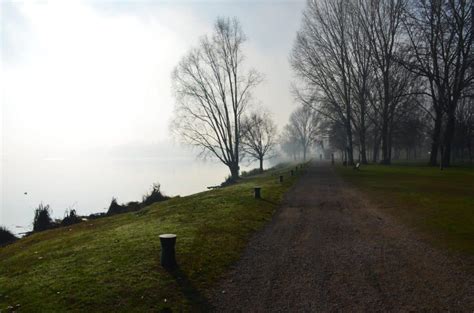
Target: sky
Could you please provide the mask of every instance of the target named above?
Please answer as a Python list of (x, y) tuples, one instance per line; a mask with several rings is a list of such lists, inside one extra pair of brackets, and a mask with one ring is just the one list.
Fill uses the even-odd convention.
[(170, 138), (169, 125), (174, 105), (170, 77), (173, 69), (187, 52), (198, 43), (200, 36), (212, 33), (213, 22), (220, 16), (236, 16), (240, 21), (248, 39), (244, 46), (247, 65), (263, 73), (265, 79), (255, 92), (255, 101), (268, 108), (281, 130), (295, 104), (289, 88), (293, 77), (288, 61), (289, 55), (300, 21), (304, 1), (54, 1), (18, 1), (0, 0), (0, 86), (2, 146), (2, 158), (32, 157), (46, 159), (62, 158), (71, 154), (110, 148), (116, 152), (118, 147), (164, 145), (178, 140)]

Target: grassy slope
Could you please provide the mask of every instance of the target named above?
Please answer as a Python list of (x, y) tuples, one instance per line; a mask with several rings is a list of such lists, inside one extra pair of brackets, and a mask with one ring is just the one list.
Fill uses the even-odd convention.
[[(278, 170), (271, 170), (265, 174), (244, 179), (239, 184), (225, 188), (174, 199), (148, 207), (136, 213), (129, 213), (82, 223), (71, 227), (38, 233), (9, 246), (0, 249), (0, 311), (10, 305), (20, 304), (22, 311), (46, 312), (63, 311), (73, 312), (92, 311), (100, 312), (105, 311), (139, 312), (171, 309), (181, 311), (205, 309), (207, 304), (203, 295), (231, 264), (238, 259), (250, 235), (269, 220), (285, 192), (291, 187), (297, 177), (288, 177), (288, 167)], [(178, 235), (176, 251), (179, 268), (172, 272), (165, 271), (159, 265), (160, 245), (158, 235), (162, 233), (174, 233)], [(262, 186), (262, 200), (254, 200), (253, 188), (256, 184)], [(278, 183), (278, 176), (272, 176), (284, 172), (286, 177), (284, 184)]]
[(356, 171), (350, 168), (339, 167), (338, 170), (346, 180), (350, 181), (357, 187), (366, 192), (378, 202), (382, 204), (383, 208), (406, 223), (418, 229), (436, 244), (458, 252), (474, 255), (474, 168), (451, 168), (441, 171), (437, 168), (432, 168), (424, 166), (391, 166), (371, 165), (362, 167), (360, 171)]

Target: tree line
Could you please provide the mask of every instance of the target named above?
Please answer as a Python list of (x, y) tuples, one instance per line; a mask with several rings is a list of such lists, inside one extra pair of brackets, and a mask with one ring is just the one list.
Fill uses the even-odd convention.
[(372, 161), (390, 165), (396, 147), (404, 147), (407, 151), (423, 144), (428, 135), (430, 146), (430, 164), (434, 166), (439, 162), (442, 167), (449, 166), (453, 158), (453, 149), (464, 157), (465, 150), (472, 161), (473, 129), (473, 79), (474, 75), (472, 47), (473, 33), (473, 0), (319, 0), (308, 1), (291, 55), (291, 64), (298, 78), (293, 90), (299, 102), (317, 111), (325, 121), (325, 130), (334, 146), (342, 150), (349, 164), (353, 164), (356, 151), (362, 164), (369, 161), (368, 150), (372, 151)]
[(263, 171), (263, 160), (275, 154), (277, 144), (288, 156), (306, 158), (312, 147), (317, 146), (328, 151), (340, 151), (347, 164), (375, 162), (389, 164), (404, 151), (406, 156), (427, 156), (425, 147), (429, 148), (429, 164), (448, 167), (455, 157), (473, 159), (474, 129), (473, 81), (474, 73), (472, 46), (474, 13), (472, 0), (309, 0), (303, 13), (301, 27), (297, 34), (290, 56), (290, 62), (296, 76), (292, 91), (298, 104), (279, 136), (269, 113), (254, 103), (252, 93), (264, 78), (261, 73), (246, 66), (243, 48), (246, 38), (238, 19), (217, 18), (212, 35), (202, 37), (197, 47), (190, 50), (173, 71), (172, 80), (176, 103), (172, 129), (183, 141), (200, 149), (201, 155), (215, 157), (228, 167), (233, 180), (238, 178), (241, 160), (246, 157), (258, 160)]

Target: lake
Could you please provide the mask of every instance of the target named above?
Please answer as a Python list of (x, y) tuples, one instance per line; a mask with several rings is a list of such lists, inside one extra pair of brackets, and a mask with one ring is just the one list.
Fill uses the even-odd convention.
[[(207, 190), (206, 186), (212, 186), (221, 183), (228, 174), (228, 169), (223, 165), (215, 161), (202, 161), (191, 155), (185, 156), (181, 155), (177, 157), (159, 157), (155, 156), (141, 157), (131, 157), (127, 156), (117, 158), (101, 157), (39, 158), (18, 157), (14, 158), (3, 158), (2, 165), (1, 196), (0, 224), (17, 234), (31, 229), (35, 208), (41, 203), (50, 205), (54, 218), (63, 218), (66, 209), (73, 208), (81, 215), (99, 212), (106, 212), (112, 197), (116, 197), (119, 203), (141, 200), (142, 195), (149, 191), (153, 183), (157, 182), (161, 183), (161, 189), (166, 195), (173, 196), (179, 195), (183, 196)], [(248, 164), (241, 169), (249, 168)]]

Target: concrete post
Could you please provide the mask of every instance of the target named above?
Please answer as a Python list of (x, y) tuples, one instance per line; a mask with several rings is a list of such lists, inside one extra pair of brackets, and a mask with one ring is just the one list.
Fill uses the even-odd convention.
[(161, 258), (160, 256), (161, 265), (166, 268), (172, 268), (176, 266), (175, 251), (175, 245), (177, 236), (174, 234), (163, 234), (159, 236), (161, 245)]
[(260, 199), (261, 197), (261, 187), (254, 187), (254, 193), (255, 199)]

